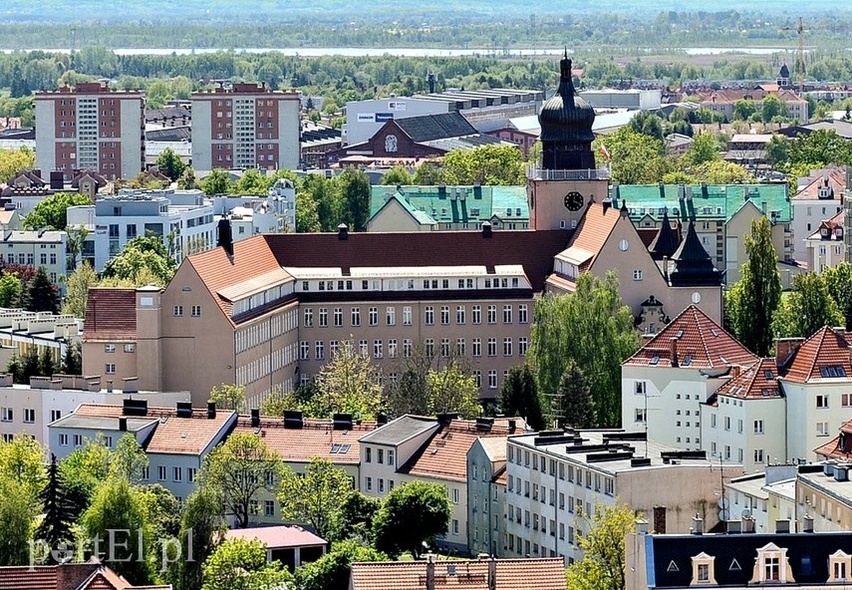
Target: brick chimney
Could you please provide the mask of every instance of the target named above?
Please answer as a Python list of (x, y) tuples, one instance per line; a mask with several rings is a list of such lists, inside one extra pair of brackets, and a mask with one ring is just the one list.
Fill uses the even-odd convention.
[(775, 340), (776, 356), (776, 365), (780, 368), (785, 362), (800, 346), (804, 342), (804, 338), (779, 338)]
[(488, 590), (496, 590), (497, 567), (497, 563), (496, 559), (492, 556), (488, 562)]
[(679, 367), (678, 350), (678, 337), (670, 337), (670, 349), (671, 363), (672, 367)]
[(738, 378), (741, 372), (741, 367), (738, 365), (732, 365), (730, 368), (730, 375), (732, 380)]
[(427, 555), (426, 560), (426, 590), (435, 590), (435, 563), (433, 555)]

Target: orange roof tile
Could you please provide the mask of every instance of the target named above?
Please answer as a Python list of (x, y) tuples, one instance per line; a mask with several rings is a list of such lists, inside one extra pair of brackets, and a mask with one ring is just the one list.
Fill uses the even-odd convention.
[(828, 442), (814, 449), (814, 453), (827, 459), (838, 459), (849, 460), (852, 456), (852, 419), (839, 426), (840, 434)]
[(744, 370), (721, 386), (716, 393), (722, 395), (744, 399), (767, 399), (784, 397), (778, 385), (778, 372), (775, 358), (761, 358), (757, 363)]
[(605, 208), (602, 203), (590, 202), (579, 224), (566, 249), (557, 255), (576, 261), (577, 265), (584, 269), (590, 268), (621, 217), (620, 211), (609, 206)]
[(91, 560), (85, 563), (72, 563), (50, 566), (28, 566), (0, 567), (0, 590), (171, 590), (172, 585), (144, 586), (134, 586), (109, 568)]
[[(487, 590), (495, 587), (499, 590), (529, 590), (532, 586), (537, 590), (564, 590), (566, 582), (563, 558), (541, 558), (537, 559), (499, 559), (494, 562), (495, 574), (494, 584), (489, 584), (490, 560), (440, 561), (434, 563), (434, 586), (436, 590), (441, 589), (464, 588), (468, 590)], [(365, 562), (352, 564), (350, 588), (354, 590), (420, 590), (426, 587), (427, 568), (431, 565), (425, 561), (408, 562)]]
[(671, 339), (677, 337), (677, 353), (679, 366), (694, 368), (710, 368), (734, 365), (750, 366), (756, 363), (759, 359), (695, 305), (690, 305), (628, 359), (622, 364), (634, 366), (672, 366)]
[(91, 288), (88, 293), (84, 325), (84, 340), (134, 340), (136, 336), (136, 289), (100, 288)]
[[(360, 461), (360, 444), (358, 440), (364, 433), (375, 430), (376, 424), (372, 422), (353, 424), (352, 430), (334, 430), (329, 420), (307, 419), (303, 421), (303, 427), (299, 429), (284, 428), (283, 421), (279, 419), (261, 418), (260, 427), (260, 434), (264, 439), (269, 448), (279, 453), (285, 463), (308, 463), (311, 458), (318, 457), (326, 459), (336, 464), (352, 464), (357, 465)], [(256, 432), (249, 419), (241, 417), (234, 432)], [(338, 452), (332, 453), (333, 448)]]
[(827, 379), (843, 379), (848, 380), (852, 379), (852, 363), (850, 363), (850, 345), (843, 333), (829, 327), (824, 327), (800, 345), (794, 354), (792, 360), (788, 361), (784, 378), (793, 382), (804, 383)]
[(834, 196), (833, 200), (840, 201), (845, 190), (846, 186), (846, 179), (844, 169), (832, 168), (822, 171), (821, 175), (818, 171), (809, 182), (797, 191), (792, 198), (796, 200), (814, 200), (818, 199), (818, 192), (827, 176), (828, 185), (832, 190)]
[(301, 527), (293, 525), (278, 525), (280, 526), (256, 527), (241, 529), (230, 529), (225, 532), (225, 539), (231, 539), (238, 538), (251, 540), (256, 539), (262, 542), (267, 548), (272, 549), (327, 545), (327, 541)]

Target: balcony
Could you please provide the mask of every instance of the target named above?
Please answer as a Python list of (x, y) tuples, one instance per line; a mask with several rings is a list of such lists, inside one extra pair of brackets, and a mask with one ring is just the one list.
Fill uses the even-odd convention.
[(540, 168), (536, 166), (528, 166), (526, 172), (527, 178), (531, 180), (550, 181), (579, 180), (610, 180), (611, 174), (607, 168), (597, 169), (573, 170), (552, 170)]

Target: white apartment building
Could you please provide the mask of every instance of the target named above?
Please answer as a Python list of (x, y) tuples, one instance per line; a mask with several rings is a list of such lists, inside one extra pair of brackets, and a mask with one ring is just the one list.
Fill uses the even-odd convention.
[(36, 155), (38, 168), (46, 172), (60, 170), (64, 172), (66, 180), (71, 180), (72, 170), (93, 169), (108, 179), (133, 178), (144, 169), (144, 97), (141, 92), (112, 90), (99, 82), (79, 83), (76, 88), (63, 87), (56, 91), (36, 92), (35, 99)]
[(501, 437), (476, 439), (467, 454), (467, 467), (468, 547), (472, 556), (486, 553), (493, 556), (503, 555), (506, 520), (506, 461), (507, 441)]
[(0, 265), (7, 265), (16, 264), (35, 268), (44, 267), (52, 283), (59, 285), (60, 289), (64, 289), (64, 282), (60, 282), (59, 278), (65, 276), (67, 268), (67, 235), (65, 231), (42, 230), (11, 230), (3, 233), (0, 245)]
[(176, 262), (180, 263), (186, 254), (214, 247), (216, 239), (216, 229), (212, 204), (204, 200), (199, 191), (191, 203), (186, 203), (185, 195), (178, 195), (170, 192), (125, 191), (113, 196), (105, 196), (97, 200), (94, 205), (75, 206), (68, 209), (68, 224), (72, 226), (85, 226), (90, 232), (84, 244), (83, 259), (90, 261), (97, 272), (101, 272), (107, 261), (122, 251), (126, 243), (137, 236), (144, 236), (150, 233), (161, 237), (166, 248), (173, 253)]
[[(794, 240), (794, 258), (803, 259), (807, 253), (806, 240), (815, 232), (820, 229), (821, 223), (832, 218), (842, 210), (843, 200), (846, 184), (846, 175), (842, 169), (829, 169), (813, 177), (805, 179), (804, 183), (800, 185), (791, 200), (793, 215), (791, 223)], [(819, 268), (809, 267), (814, 271)]]
[(645, 440), (643, 434), (620, 431), (554, 431), (509, 436), (507, 450), (506, 531), (503, 556), (562, 557), (568, 565), (583, 557), (578, 545), (578, 536), (589, 529), (589, 516), (599, 506), (626, 505), (652, 522), (656, 531), (687, 533), (694, 524), (693, 518), (698, 515), (709, 529), (719, 522), (718, 502), (724, 482), (743, 473), (740, 466), (714, 464), (703, 451), (681, 451), (669, 446)]
[(816, 229), (804, 239), (807, 267), (815, 272), (821, 273), (830, 268), (836, 267), (839, 263), (846, 260), (846, 250), (844, 246), (845, 220), (846, 212), (841, 210), (831, 218), (822, 221)]

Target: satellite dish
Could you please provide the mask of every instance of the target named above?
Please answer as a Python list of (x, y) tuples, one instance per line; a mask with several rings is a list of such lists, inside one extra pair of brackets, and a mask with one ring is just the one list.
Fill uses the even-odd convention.
[(719, 499), (718, 504), (719, 508), (723, 510), (727, 509), (729, 506), (729, 502), (728, 498), (723, 496)]
[(741, 514), (742, 518), (750, 518), (751, 516), (751, 511), (748, 509), (744, 509)]

